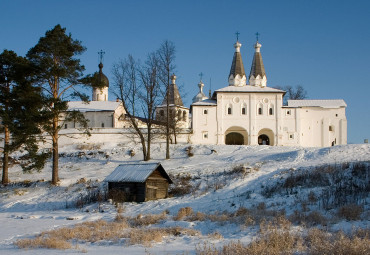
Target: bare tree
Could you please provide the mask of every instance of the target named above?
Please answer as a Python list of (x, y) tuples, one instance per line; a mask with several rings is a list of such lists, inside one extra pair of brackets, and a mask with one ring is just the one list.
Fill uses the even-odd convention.
[(300, 85), (294, 87), (287, 85), (289, 86), (277, 87), (275, 88), (280, 89), (286, 91), (286, 94), (284, 95), (283, 102), (284, 105), (287, 105), (287, 101), (290, 100), (301, 100), (307, 98), (307, 91)]
[(170, 85), (170, 78), (176, 67), (174, 63), (175, 59), (175, 46), (173, 42), (165, 40), (157, 51), (158, 56), (160, 65), (160, 74), (159, 76), (165, 92), (166, 104), (166, 159), (170, 159), (170, 152), (169, 148), (170, 138), (171, 133), (170, 132), (170, 127), (171, 123), (170, 118), (170, 93), (169, 89)]
[[(158, 77), (159, 62), (156, 54), (152, 53), (148, 55), (147, 60), (143, 66), (130, 55), (125, 59), (120, 61), (113, 66), (113, 78), (116, 89), (115, 95), (121, 100), (127, 116), (131, 125), (139, 139), (142, 146), (143, 157), (145, 161), (150, 160), (151, 156), (151, 142), (155, 136), (155, 132), (153, 132), (155, 109), (158, 103), (158, 99), (160, 94), (160, 85)], [(140, 127), (139, 122), (145, 123), (146, 130)], [(143, 119), (137, 116), (139, 113), (143, 115)]]

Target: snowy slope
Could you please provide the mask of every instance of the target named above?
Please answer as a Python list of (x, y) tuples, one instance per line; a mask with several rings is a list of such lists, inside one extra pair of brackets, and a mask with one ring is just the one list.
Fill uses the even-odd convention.
[[(263, 202), (269, 209), (280, 210), (284, 209), (289, 216), (298, 208), (297, 202), (298, 195), (282, 195), (266, 198), (261, 192), (268, 186), (280, 181), (288, 176), (291, 171), (300, 171), (300, 169), (309, 169), (319, 165), (331, 164), (335, 165), (347, 162), (355, 162), (370, 161), (370, 145), (349, 145), (326, 148), (277, 147), (265, 146), (237, 146), (193, 145), (194, 157), (188, 157), (185, 150), (189, 145), (171, 145), (171, 160), (164, 160), (165, 152), (165, 144), (155, 144), (152, 150), (152, 162), (161, 162), (167, 172), (174, 175), (179, 174), (184, 175), (188, 174), (192, 177), (194, 185), (199, 185), (199, 189), (192, 194), (138, 204), (134, 203), (124, 203), (124, 216), (135, 216), (139, 214), (158, 214), (168, 209), (170, 215), (176, 215), (179, 209), (185, 207), (208, 214), (224, 211), (232, 212), (241, 207), (252, 208)], [(137, 145), (102, 144), (99, 149), (80, 152), (73, 146), (60, 147), (60, 174), (61, 182), (60, 186), (54, 187), (41, 180), (49, 180), (51, 176), (51, 166), (50, 162), (40, 173), (24, 174), (18, 166), (11, 167), (9, 176), (12, 182), (22, 182), (27, 179), (26, 185), (16, 184), (0, 188), (0, 254), (70, 254), (82, 252), (75, 249), (62, 251), (41, 249), (35, 250), (21, 250), (13, 246), (13, 242), (19, 238), (30, 237), (37, 233), (62, 226), (100, 219), (113, 220), (117, 213), (115, 207), (107, 202), (103, 204), (104, 212), (98, 212), (96, 204), (87, 205), (83, 209), (69, 208), (82, 195), (86, 193), (86, 188), (104, 188), (102, 180), (120, 164), (127, 162), (138, 162), (143, 158)], [(207, 235), (216, 231), (223, 235), (224, 239), (215, 241), (216, 245), (232, 240), (251, 241), (256, 229), (244, 229), (232, 224), (221, 225), (213, 222), (193, 222), (168, 220), (159, 224), (160, 227), (179, 226), (196, 229), (202, 233), (202, 237), (191, 237), (183, 236), (168, 239), (149, 248), (140, 245), (126, 246), (119, 245), (79, 244), (89, 254), (109, 253), (144, 254), (146, 250), (152, 254), (176, 254), (186, 251), (193, 255), (195, 245), (207, 239)], [(369, 218), (354, 222), (340, 222), (332, 228), (350, 228), (352, 224), (369, 228)], [(228, 174), (235, 166), (243, 164), (250, 173), (238, 177)], [(137, 152), (133, 158), (128, 154), (132, 148)], [(368, 210), (369, 198), (365, 202), (365, 210)], [(88, 183), (77, 182), (83, 177)], [(71, 217), (75, 220), (66, 220)]]

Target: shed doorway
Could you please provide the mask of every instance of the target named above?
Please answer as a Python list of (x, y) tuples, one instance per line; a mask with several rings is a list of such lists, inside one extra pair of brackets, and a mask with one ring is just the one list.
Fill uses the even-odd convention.
[(244, 143), (244, 138), (242, 134), (236, 132), (232, 132), (226, 135), (226, 139), (225, 144), (228, 145), (243, 145)]
[(270, 145), (270, 141), (268, 136), (263, 134), (259, 136), (258, 139), (258, 144), (261, 145)]

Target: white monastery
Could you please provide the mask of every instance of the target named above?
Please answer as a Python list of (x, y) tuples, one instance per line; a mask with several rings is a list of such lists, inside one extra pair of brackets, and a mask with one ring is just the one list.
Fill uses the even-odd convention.
[[(345, 113), (346, 103), (342, 100), (288, 100), (288, 105), (283, 105), (283, 98), (285, 91), (267, 86), (267, 78), (260, 50), (262, 45), (257, 41), (254, 46), (255, 50), (250, 73), (247, 79), (240, 51), (241, 45), (238, 40), (234, 45), (235, 51), (228, 79), (228, 86), (217, 90), (208, 98), (203, 92), (204, 85), (202, 81), (198, 84), (199, 92), (193, 99), (190, 109), (184, 106), (176, 83), (176, 76), (172, 75), (168, 94), (169, 98), (164, 98), (162, 104), (156, 107), (156, 119), (160, 124), (166, 120), (167, 109), (165, 105), (169, 104), (169, 114), (183, 131), (178, 133), (183, 135), (181, 141), (196, 144), (264, 145), (281, 146), (325, 147), (347, 143), (347, 122)], [(105, 87), (93, 89), (92, 101), (88, 104), (79, 101), (69, 102), (69, 110), (77, 110), (83, 112), (89, 121), (89, 126), (97, 130), (110, 128), (120, 130), (131, 127), (125, 117), (125, 111), (121, 103), (117, 101), (108, 101), (109, 79), (101, 72), (104, 64), (100, 63), (98, 77)], [(65, 123), (64, 129), (79, 128), (73, 123)]]
[(193, 144), (232, 144), (285, 146), (324, 147), (347, 143), (347, 124), (345, 112), (346, 104), (343, 100), (288, 100), (288, 106), (283, 106), (283, 99), (284, 91), (267, 86), (267, 79), (260, 50), (261, 44), (257, 41), (254, 46), (255, 51), (249, 76), (249, 85), (247, 79), (240, 51), (241, 45), (238, 41), (234, 45), (235, 49), (228, 81), (229, 85), (214, 92), (211, 98), (207, 98), (202, 91), (203, 83), (199, 83), (200, 92), (194, 97), (191, 107), (192, 113), (192, 129), (193, 133), (192, 140)]

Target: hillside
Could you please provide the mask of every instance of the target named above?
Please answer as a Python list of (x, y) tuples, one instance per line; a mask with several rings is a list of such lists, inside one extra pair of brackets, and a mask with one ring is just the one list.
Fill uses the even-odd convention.
[[(133, 145), (119, 145), (110, 143), (93, 146), (84, 145), (65, 146), (60, 149), (60, 185), (56, 187), (50, 186), (51, 168), (50, 162), (40, 173), (23, 174), (19, 166), (15, 165), (11, 168), (9, 176), (13, 184), (0, 188), (0, 254), (35, 254), (35, 250), (18, 249), (14, 244), (17, 240), (35, 237), (38, 233), (80, 223), (102, 219), (110, 223), (118, 216), (125, 219), (131, 227), (141, 228), (150, 231), (159, 228), (170, 229), (162, 235), (165, 239), (142, 244), (133, 242), (133, 237), (123, 236), (119, 238), (96, 241), (82, 241), (78, 238), (73, 239), (71, 249), (59, 250), (37, 249), (37, 254), (69, 254), (85, 252), (89, 254), (113, 253), (140, 254), (180, 254), (185, 251), (195, 255), (195, 247), (202, 245), (205, 241), (218, 247), (239, 240), (246, 244), (255, 239), (263, 220), (273, 220), (281, 216), (287, 219), (293, 224), (291, 230), (304, 232), (312, 227), (322, 228), (331, 232), (339, 230), (350, 232), (354, 226), (369, 230), (369, 205), (370, 145), (349, 145), (326, 148), (302, 148), (288, 147), (193, 145), (194, 156), (188, 157), (186, 151), (187, 145), (171, 145), (171, 160), (164, 160), (165, 145), (154, 145), (152, 152), (153, 161), (160, 161), (177, 185), (172, 186), (172, 192), (175, 196), (170, 198), (142, 203), (123, 203), (117, 207), (108, 201), (89, 203), (99, 190), (102, 194), (106, 187), (102, 180), (120, 164), (127, 162), (139, 162), (142, 157), (139, 146)], [(174, 227), (182, 227), (174, 235), (172, 232)], [(131, 158), (129, 150), (134, 150), (137, 154)], [(151, 219), (145, 215), (152, 214)]]

